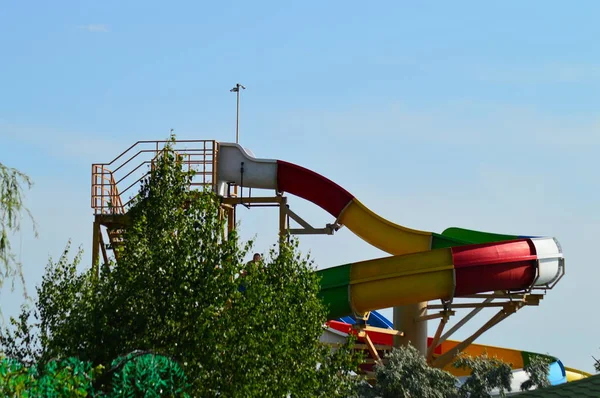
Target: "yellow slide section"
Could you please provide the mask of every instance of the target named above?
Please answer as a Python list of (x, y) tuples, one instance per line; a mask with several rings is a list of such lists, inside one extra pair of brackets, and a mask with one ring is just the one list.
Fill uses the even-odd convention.
[(414, 230), (395, 224), (379, 216), (370, 210), (355, 198), (354, 198), (342, 212), (338, 219), (338, 223), (343, 224), (358, 236), (370, 244), (388, 253), (396, 255), (406, 254), (426, 251), (431, 249), (431, 244), (432, 234), (429, 232)]
[[(503, 361), (511, 364), (513, 369), (519, 369), (524, 367), (522, 352), (517, 350), (478, 344), (471, 344), (462, 352), (465, 354), (474, 357), (482, 356), (483, 354), (487, 353), (488, 357), (501, 359)], [(445, 370), (458, 377), (463, 376), (467, 376), (471, 374), (470, 369), (455, 369), (451, 363), (444, 367)], [(450, 350), (460, 343), (459, 341), (447, 340), (441, 344), (441, 348), (442, 352), (446, 352)]]
[(569, 382), (580, 380), (589, 377), (593, 376), (592, 374), (572, 368), (566, 367), (565, 368), (567, 380)]
[(350, 297), (352, 309), (356, 312), (363, 313), (378, 309), (409, 304), (418, 301), (425, 301), (443, 298), (450, 299), (454, 291), (454, 268), (450, 248), (399, 256), (395, 256), (355, 263), (352, 266), (350, 273)]

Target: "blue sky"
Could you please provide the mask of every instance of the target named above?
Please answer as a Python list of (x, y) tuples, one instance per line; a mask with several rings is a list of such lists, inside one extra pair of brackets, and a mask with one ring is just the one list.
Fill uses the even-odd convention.
[[(86, 250), (85, 262), (89, 264), (92, 215), (89, 205), (90, 163), (108, 161), (138, 139), (164, 139), (172, 127), (180, 138), (233, 140), (235, 136), (235, 96), (228, 91), (238, 80), (248, 88), (242, 95), (241, 142), (258, 156), (293, 161), (323, 174), (342, 185), (383, 217), (410, 227), (438, 232), (453, 226), (508, 233), (557, 236), (567, 257), (567, 275), (537, 308), (524, 309), (482, 336), (477, 342), (553, 354), (570, 366), (592, 371), (592, 355), (599, 356), (597, 305), (600, 295), (596, 285), (600, 272), (596, 263), (597, 230), (600, 223), (598, 176), (600, 140), (600, 54), (597, 50), (599, 4), (590, 0), (570, 4), (554, 1), (485, 3), (472, 1), (427, 3), (381, 2), (372, 5), (362, 2), (201, 2), (107, 1), (21, 2), (0, 0), (0, 162), (27, 172), (36, 183), (26, 199), (39, 225), (40, 238), (34, 240), (28, 227), (12, 242), (25, 266), (29, 291), (40, 281), (48, 256), (58, 257), (69, 238)], [(302, 251), (310, 252), (320, 268), (385, 255), (344, 230), (332, 237), (314, 236), (301, 238)], [(244, 237), (257, 236), (257, 250), (265, 250), (275, 241), (277, 214), (261, 209), (240, 212)], [(318, 227), (332, 221), (325, 212), (293, 197), (291, 206)], [(21, 296), (4, 292), (0, 298), (5, 315), (15, 313)]]

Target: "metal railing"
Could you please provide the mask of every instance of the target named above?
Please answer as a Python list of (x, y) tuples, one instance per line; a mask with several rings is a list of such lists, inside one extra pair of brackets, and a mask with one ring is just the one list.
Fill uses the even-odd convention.
[[(126, 213), (133, 200), (138, 194), (141, 182), (150, 172), (151, 168), (155, 161), (163, 152), (167, 143), (172, 141), (138, 141), (108, 163), (97, 163), (92, 165), (91, 206), (96, 214), (122, 214)], [(214, 190), (216, 189), (216, 177), (217, 143), (213, 140), (181, 140), (172, 142), (172, 148), (182, 161), (182, 165), (186, 170), (195, 172), (190, 188), (202, 188), (209, 187)], [(129, 195), (128, 199), (124, 200), (125, 195)]]

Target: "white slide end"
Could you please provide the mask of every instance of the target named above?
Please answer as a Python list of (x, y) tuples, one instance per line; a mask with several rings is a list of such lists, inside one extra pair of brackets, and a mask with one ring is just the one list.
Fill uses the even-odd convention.
[(547, 286), (553, 283), (561, 276), (564, 271), (564, 257), (560, 245), (556, 239), (552, 238), (533, 238), (531, 240), (535, 247), (538, 260), (538, 264), (539, 274), (535, 284), (536, 287), (542, 287)]
[(264, 189), (277, 189), (277, 160), (255, 158), (252, 153), (246, 150), (238, 144), (232, 143), (219, 143), (219, 149), (217, 161), (218, 191), (220, 195), (224, 195), (227, 187), (227, 183), (234, 183), (241, 186)]

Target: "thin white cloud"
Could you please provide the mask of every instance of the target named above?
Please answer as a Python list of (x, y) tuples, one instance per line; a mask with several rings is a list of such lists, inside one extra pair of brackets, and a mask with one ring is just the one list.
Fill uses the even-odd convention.
[(79, 29), (85, 30), (92, 33), (106, 33), (110, 31), (109, 27), (107, 25), (103, 24), (89, 24), (87, 25), (79, 26)]

